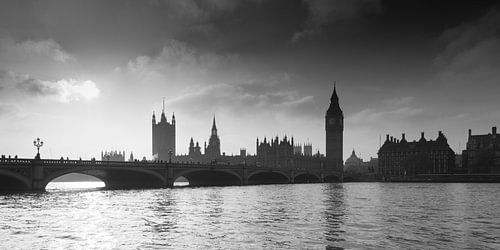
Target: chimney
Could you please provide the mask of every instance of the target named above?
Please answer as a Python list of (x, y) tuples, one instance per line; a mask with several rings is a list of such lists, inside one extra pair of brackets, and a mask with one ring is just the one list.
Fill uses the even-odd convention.
[(386, 141), (389, 141), (389, 134), (386, 134)]
[(470, 128), (468, 131), (468, 136), (471, 137), (472, 135), (472, 131)]
[(421, 139), (425, 139), (424, 136), (424, 132), (421, 132)]
[(497, 127), (492, 127), (492, 134), (495, 135), (497, 134)]
[(393, 142), (394, 142), (393, 138), (394, 137), (390, 136), (390, 141)]
[(405, 140), (405, 133), (402, 133), (402, 139), (400, 140)]

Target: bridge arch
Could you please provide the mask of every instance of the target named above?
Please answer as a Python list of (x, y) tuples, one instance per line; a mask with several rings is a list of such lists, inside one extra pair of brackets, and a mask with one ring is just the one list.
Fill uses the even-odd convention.
[(343, 182), (352, 182), (356, 179), (352, 176), (344, 176), (343, 178)]
[(294, 183), (316, 183), (321, 182), (323, 181), (321, 177), (321, 176), (318, 175), (313, 173), (307, 172), (300, 172), (302, 173), (298, 173), (293, 176)]
[(230, 170), (220, 169), (193, 169), (181, 171), (174, 174), (172, 180), (176, 180), (178, 178), (182, 176), (186, 178), (189, 182), (189, 186), (219, 186), (236, 185), (240, 185), (244, 182), (242, 176), (235, 172)]
[(94, 172), (89, 172), (92, 170), (89, 168), (87, 169), (67, 169), (53, 172), (44, 178), (43, 187), (45, 188), (48, 184), (56, 179), (65, 175), (75, 173), (79, 174), (88, 175), (96, 178), (105, 183), (106, 187), (107, 187), (106, 179), (99, 175)]
[(324, 182), (329, 183), (336, 182), (340, 182), (342, 181), (340, 177), (334, 174), (332, 174), (324, 176), (323, 181)]
[(6, 170), (0, 169), (0, 191), (4, 190), (13, 191), (11, 190), (18, 191), (23, 191), (30, 190), (31, 188), (31, 183), (30, 179), (20, 174), (10, 170)]
[(281, 184), (290, 183), (291, 179), (289, 175), (282, 171), (270, 170), (263, 170), (259, 171), (256, 171), (249, 174), (247, 178), (248, 180), (248, 184)]
[[(157, 172), (145, 169), (120, 167), (112, 168), (102, 168), (89, 167), (85, 168), (69, 169), (58, 170), (53, 172), (46, 176), (43, 183), (44, 189), (48, 183), (61, 176), (72, 173), (76, 173), (88, 175), (95, 177), (104, 182), (107, 189), (132, 188), (151, 188), (158, 187), (156, 188), (164, 187), (166, 183), (166, 179), (161, 174)], [(130, 174), (132, 171), (134, 174)]]

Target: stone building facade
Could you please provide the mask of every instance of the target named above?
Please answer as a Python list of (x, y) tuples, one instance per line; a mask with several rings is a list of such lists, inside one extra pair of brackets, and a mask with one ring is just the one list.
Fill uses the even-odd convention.
[(378, 175), (384, 179), (395, 177), (399, 177), (414, 176), (418, 174), (448, 174), (452, 172), (455, 162), (455, 154), (448, 144), (447, 139), (440, 130), (436, 140), (426, 140), (422, 131), (421, 137), (418, 141), (408, 142), (403, 133), (401, 140), (391, 137), (388, 134), (386, 140), (379, 150), (378, 155)]
[(167, 161), (172, 157), (176, 155), (176, 123), (174, 113), (172, 116), (171, 122), (168, 122), (164, 111), (164, 104), (163, 106), (160, 120), (157, 124), (155, 114), (153, 111), (152, 122), (152, 151), (153, 159)]
[[(293, 136), (290, 140), (286, 135), (281, 141), (276, 137), (268, 141), (266, 137), (262, 142), (257, 137), (256, 146), (256, 154), (255, 158), (249, 157), (247, 162), (255, 162), (256, 165), (264, 167), (293, 168), (318, 168), (325, 167), (326, 160), (325, 157), (319, 154), (315, 155), (309, 154), (299, 154), (296, 148)], [(308, 144), (312, 148), (312, 144)]]
[(116, 150), (112, 151), (101, 151), (101, 161), (125, 161), (125, 151), (121, 152)]
[(355, 151), (353, 148), (353, 150), (350, 157), (345, 161), (344, 168), (344, 173), (348, 174), (363, 174), (374, 173), (376, 168), (378, 167), (377, 158), (370, 158), (370, 160), (366, 162), (361, 158), (357, 156)]
[(497, 128), (493, 127), (491, 133), (479, 135), (472, 135), (472, 131), (470, 128), (468, 135), (468, 140), (466, 148), (462, 153), (462, 168), (471, 174), (478, 173), (500, 173), (500, 135), (497, 134)]

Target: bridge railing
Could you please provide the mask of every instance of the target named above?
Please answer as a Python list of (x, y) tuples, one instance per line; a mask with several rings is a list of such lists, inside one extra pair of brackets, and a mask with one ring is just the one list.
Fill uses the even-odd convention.
[(0, 158), (0, 163), (31, 163), (32, 160), (30, 159), (11, 158)]
[[(41, 162), (44, 166), (51, 167), (118, 167), (129, 167), (160, 168), (170, 167), (183, 168), (196, 168), (219, 169), (236, 169), (267, 170), (271, 171), (282, 170), (290, 170), (302, 172), (311, 172), (315, 171), (328, 172), (335, 172), (335, 170), (321, 167), (292, 167), (284, 168), (273, 166), (256, 165), (236, 164), (227, 164), (188, 162), (181, 162), (170, 163), (163, 161), (107, 161), (85, 160), (52, 159), (42, 159)], [(35, 159), (17, 158), (0, 158), (0, 167), (30, 166)]]
[(27, 167), (31, 166), (31, 159), (12, 158), (1, 157), (3, 158), (0, 158), (0, 167)]

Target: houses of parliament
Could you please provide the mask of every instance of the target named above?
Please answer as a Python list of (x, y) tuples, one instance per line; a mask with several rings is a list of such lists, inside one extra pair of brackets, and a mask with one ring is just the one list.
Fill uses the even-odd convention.
[[(154, 111), (152, 119), (152, 152), (154, 160), (166, 161), (220, 164), (246, 164), (256, 166), (279, 168), (332, 168), (341, 172), (348, 171), (352, 161), (345, 164), (343, 160), (343, 142), (344, 120), (343, 112), (340, 107), (338, 95), (334, 84), (333, 91), (325, 117), (325, 135), (326, 156), (318, 152), (313, 153), (311, 144), (300, 145), (296, 143), (293, 137), (257, 138), (255, 146), (255, 155), (248, 155), (246, 149), (242, 148), (239, 155), (227, 155), (221, 152), (221, 140), (218, 134), (215, 116), (213, 117), (211, 131), (208, 142), (203, 144), (203, 150), (200, 144), (191, 138), (188, 147), (188, 155), (176, 155), (176, 123), (174, 113), (169, 123), (165, 115), (164, 106), (161, 115), (160, 122), (157, 123)], [(424, 174), (483, 174), (500, 173), (500, 137), (497, 133), (497, 128), (493, 127), (491, 133), (482, 135), (472, 135), (469, 129), (467, 148), (461, 154), (456, 154), (450, 147), (444, 134), (440, 130), (435, 140), (426, 140), (422, 131), (420, 140), (407, 141), (404, 133), (400, 140), (388, 135), (385, 141), (378, 151), (378, 158), (372, 158), (369, 164), (353, 164), (361, 166), (368, 166), (376, 179), (383, 180), (397, 180), (401, 179), (409, 180), (413, 177)]]
[(285, 135), (281, 140), (279, 137), (271, 138), (256, 139), (256, 155), (247, 155), (246, 149), (242, 148), (239, 155), (227, 155), (221, 152), (221, 141), (218, 134), (215, 115), (214, 115), (208, 141), (203, 143), (203, 149), (198, 141), (191, 138), (188, 147), (188, 154), (184, 155), (176, 154), (176, 139), (175, 134), (176, 128), (175, 115), (173, 114), (170, 123), (166, 118), (164, 105), (161, 114), (160, 122), (156, 122), (155, 114), (153, 111), (152, 124), (152, 149), (153, 159), (159, 161), (187, 162), (200, 163), (225, 164), (245, 164), (266, 167), (291, 168), (306, 168), (310, 167), (319, 168), (334, 168), (342, 170), (343, 164), (342, 150), (344, 122), (343, 112), (340, 107), (338, 96), (334, 85), (334, 89), (330, 100), (330, 104), (326, 113), (325, 119), (326, 139), (326, 157), (319, 152), (313, 153), (312, 148), (312, 144), (309, 143), (302, 145), (295, 142), (293, 137), (289, 138)]

